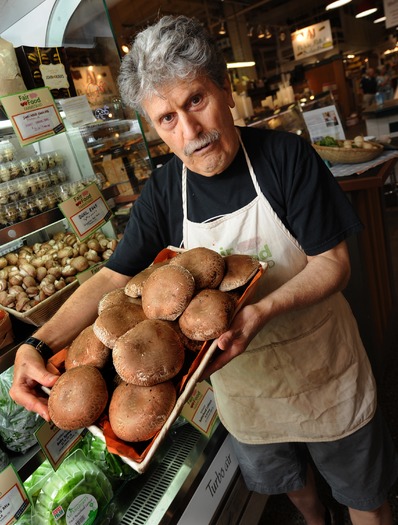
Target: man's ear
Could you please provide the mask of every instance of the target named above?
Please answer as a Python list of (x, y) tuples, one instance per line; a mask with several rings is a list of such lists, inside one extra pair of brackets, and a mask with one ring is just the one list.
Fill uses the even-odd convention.
[(229, 75), (227, 73), (225, 76), (223, 88), (226, 94), (227, 99), (226, 99), (229, 106), (231, 108), (235, 107), (235, 102), (232, 95), (232, 87)]

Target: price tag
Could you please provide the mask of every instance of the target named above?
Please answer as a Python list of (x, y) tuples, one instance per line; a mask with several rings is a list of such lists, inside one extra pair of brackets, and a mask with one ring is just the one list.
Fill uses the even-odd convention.
[(70, 431), (66, 430), (61, 430), (52, 423), (45, 422), (35, 433), (35, 436), (41, 447), (45, 455), (51, 464), (54, 470), (56, 470), (71, 450), (84, 436), (88, 429), (82, 429)]
[(213, 389), (207, 381), (203, 381), (196, 384), (194, 390), (182, 409), (181, 414), (187, 421), (201, 432), (209, 438), (213, 431), (218, 418), (214, 396)]
[(64, 215), (80, 240), (82, 240), (101, 227), (111, 218), (112, 213), (97, 185), (92, 183), (70, 198), (58, 205), (61, 211)]
[(21, 145), (24, 146), (52, 136), (61, 132), (65, 131), (65, 126), (57, 109), (55, 102), (49, 89), (45, 87), (1, 97), (0, 100), (12, 125)]
[(0, 473), (0, 525), (10, 525), (16, 523), (18, 520), (30, 505), (29, 499), (21, 481), (16, 472), (12, 464), (11, 464)]

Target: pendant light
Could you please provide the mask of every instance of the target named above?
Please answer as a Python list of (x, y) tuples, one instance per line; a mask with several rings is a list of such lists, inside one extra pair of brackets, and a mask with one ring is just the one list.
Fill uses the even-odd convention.
[(333, 9), (338, 8), (351, 2), (353, 0), (336, 0), (332, 2), (325, 7), (325, 10), (329, 10)]
[(221, 24), (220, 28), (218, 32), (221, 35), (225, 35), (226, 33), (225, 24), (224, 26), (224, 21), (222, 21)]
[(370, 1), (368, 0), (363, 0), (359, 5), (356, 11), (355, 18), (362, 18), (370, 15), (376, 12), (378, 8)]
[(260, 39), (265, 37), (265, 34), (263, 29), (261, 25), (259, 27), (258, 25), (258, 30), (257, 37)]
[(267, 26), (265, 33), (265, 37), (266, 39), (270, 39), (272, 36), (272, 34), (269, 28)]

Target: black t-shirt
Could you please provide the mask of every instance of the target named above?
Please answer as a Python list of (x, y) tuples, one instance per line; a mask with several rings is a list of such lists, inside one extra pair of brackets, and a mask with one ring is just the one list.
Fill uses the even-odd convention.
[[(323, 161), (307, 141), (289, 132), (243, 127), (239, 130), (261, 190), (278, 216), (308, 255), (316, 255), (330, 249), (349, 236), (361, 230), (362, 226), (348, 199)], [(124, 275), (133, 275), (148, 266), (159, 252), (168, 245), (180, 246), (182, 242), (182, 227), (183, 215), (181, 187), (182, 183), (182, 161), (174, 156), (167, 164), (154, 171), (132, 209), (130, 218), (118, 247), (106, 266)], [(232, 164), (222, 173), (209, 178), (187, 170), (188, 218), (194, 222), (203, 222), (236, 211), (252, 201), (256, 195), (242, 149), (240, 149)]]
[(362, 90), (364, 94), (375, 94), (377, 91), (377, 81), (376, 77), (374, 77), (364, 76), (360, 81), (360, 87)]

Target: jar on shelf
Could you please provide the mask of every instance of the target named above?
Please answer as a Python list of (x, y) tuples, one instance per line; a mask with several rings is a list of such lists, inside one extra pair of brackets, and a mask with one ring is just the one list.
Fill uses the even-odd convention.
[(17, 189), (16, 185), (12, 182), (14, 181), (11, 181), (7, 183), (8, 202), (15, 202), (19, 200), (20, 196)]
[(39, 169), (40, 171), (44, 171), (48, 169), (48, 161), (47, 156), (46, 154), (42, 154), (38, 156)]
[(4, 205), (0, 205), (0, 228), (6, 227), (8, 223), (5, 211), (5, 207)]
[(2, 165), (0, 165), (0, 181), (3, 182), (9, 181), (11, 177), (9, 167), (9, 163)]
[(21, 222), (29, 217), (29, 210), (27, 202), (27, 199), (22, 199), (17, 203), (18, 217)]
[(57, 151), (56, 150), (53, 154), (54, 160), (56, 166), (62, 166), (64, 163), (64, 158), (63, 154)]
[(55, 167), (56, 166), (55, 153), (56, 152), (50, 152), (46, 154), (47, 158), (48, 168), (50, 169)]
[(0, 205), (3, 205), (8, 203), (8, 185), (5, 183), (1, 183), (0, 186)]
[(48, 210), (49, 208), (49, 204), (45, 192), (36, 193), (35, 200), (39, 213), (41, 213)]
[(27, 178), (23, 177), (22, 177), (15, 181), (15, 186), (21, 198), (25, 198), (30, 194), (30, 190)]
[(71, 183), (68, 182), (58, 186), (57, 189), (58, 197), (60, 202), (63, 202), (70, 198), (72, 194), (71, 192), (70, 185)]
[(38, 157), (37, 155), (30, 157), (29, 161), (30, 165), (30, 173), (35, 174), (33, 173), (38, 173), (40, 170), (39, 162)]
[(42, 172), (38, 174), (37, 175), (36, 179), (38, 190), (41, 191), (49, 187), (51, 183), (50, 180), (50, 178), (46, 172)]
[(23, 176), (27, 176), (31, 174), (30, 159), (31, 158), (25, 158), (20, 160), (21, 171)]
[(38, 192), (38, 189), (37, 178), (35, 175), (30, 175), (27, 179), (26, 178), (28, 187), (29, 191), (29, 194), (34, 194)]
[(17, 205), (16, 203), (11, 203), (5, 206), (5, 217), (6, 219), (8, 224), (14, 224), (19, 221), (18, 217), (19, 217)]
[(58, 193), (55, 188), (48, 188), (46, 191), (46, 196), (49, 208), (50, 209), (52, 209), (56, 207), (59, 201), (59, 197)]
[(12, 180), (21, 176), (22, 172), (21, 168), (20, 163), (19, 161), (11, 161), (9, 165), (10, 179)]
[(39, 212), (38, 206), (37, 205), (35, 196), (31, 196), (27, 199), (26, 200), (26, 205), (28, 212), (28, 217), (31, 217), (36, 216)]

